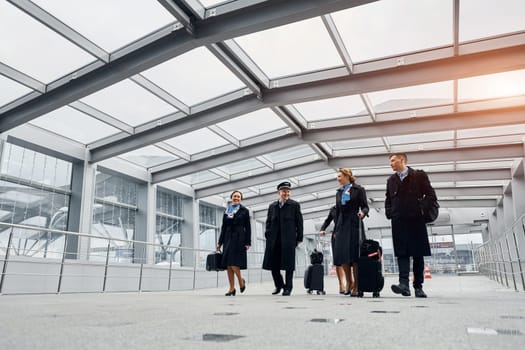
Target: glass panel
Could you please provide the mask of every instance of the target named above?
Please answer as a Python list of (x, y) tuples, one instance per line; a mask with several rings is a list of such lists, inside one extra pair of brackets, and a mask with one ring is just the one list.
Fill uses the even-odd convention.
[(216, 246), (218, 239), (218, 235), (219, 229), (217, 223), (217, 210), (213, 207), (200, 204), (199, 209), (200, 233), (200, 248), (205, 249), (214, 250)]
[(95, 141), (119, 132), (120, 130), (69, 107), (62, 107), (31, 121), (32, 124), (60, 135), (84, 144), (88, 144)]
[(379, 113), (391, 111), (411, 109), (448, 104), (453, 102), (453, 81), (443, 82), (420, 85), (369, 93), (368, 95), (373, 105), (375, 112)]
[(137, 184), (122, 177), (97, 171), (95, 189), (95, 197), (98, 198), (115, 203), (119, 203), (131, 205), (137, 205)]
[(181, 257), (181, 250), (170, 248), (171, 247), (177, 247), (181, 245), (181, 232), (182, 220), (161, 216), (156, 216), (156, 233), (155, 242), (161, 246), (155, 246), (155, 264), (170, 264), (170, 260), (175, 266), (182, 266)]
[(458, 99), (462, 102), (472, 100), (477, 100), (512, 96), (525, 94), (525, 70), (515, 70), (501, 73), (486, 75), (463, 79), (458, 80)]
[(228, 2), (231, 2), (231, 0), (199, 0), (202, 5), (207, 8), (213, 7), (220, 4)]
[(457, 146), (460, 147), (478, 146), (491, 145), (501, 144), (522, 143), (523, 141), (523, 134), (516, 134), (518, 135), (500, 136), (489, 137), (470, 139), (459, 139), (457, 142)]
[(470, 129), (460, 130), (457, 131), (457, 137), (461, 139), (462, 138), (479, 138), (488, 136), (507, 135), (521, 134), (525, 134), (525, 124), (514, 124), (516, 125), (503, 126), (483, 128)]
[(191, 106), (222, 95), (235, 91), (244, 87), (243, 83), (230, 71), (212, 54), (206, 49), (201, 47), (188, 52), (143, 72), (144, 75), (187, 105)]
[(489, 0), (460, 0), (460, 18), (459, 37), (460, 41), (466, 41), (507, 33), (525, 30), (525, 3), (521, 0), (501, 0), (496, 2)]
[(454, 137), (454, 131), (446, 131), (444, 132), (424, 133), (408, 135), (392, 136), (388, 137), (387, 140), (391, 145), (412, 144), (412, 143), (427, 142), (447, 140), (452, 140)]
[(163, 190), (158, 187), (157, 193), (156, 204), (156, 208), (157, 212), (173, 216), (177, 216), (182, 218), (184, 216), (183, 209), (183, 197), (172, 192)]
[[(0, 180), (0, 221), (9, 222), (15, 224), (24, 224), (61, 230), (65, 230), (67, 226), (68, 211), (69, 203), (69, 195), (61, 194), (38, 188), (22, 185)], [(35, 236), (39, 236), (41, 240), (40, 234), (46, 234), (36, 231), (31, 231)]]
[(336, 174), (335, 170), (331, 169), (326, 169), (328, 170), (324, 170), (316, 172), (304, 174), (299, 174), (295, 176), (301, 183), (307, 181), (311, 179), (317, 180), (319, 182), (328, 179), (335, 179), (336, 175)]
[(255, 159), (249, 159), (241, 161), (232, 163), (231, 163), (218, 168), (220, 170), (225, 172), (229, 174), (234, 174), (260, 168), (266, 168), (266, 166), (257, 160)]
[(428, 150), (446, 149), (451, 148), (455, 148), (455, 144), (452, 140), (450, 141), (443, 141), (425, 142), (410, 144), (396, 145), (392, 145), (391, 152), (408, 152)]
[(178, 219), (183, 217), (183, 198), (175, 193), (158, 189), (156, 203), (157, 213), (167, 214), (175, 217), (169, 217), (161, 215), (157, 215), (156, 222), (156, 243), (161, 245), (160, 247), (156, 247), (156, 259), (155, 263), (168, 263), (171, 261), (180, 266), (181, 264), (181, 256), (180, 251), (169, 249), (169, 246), (181, 246), (182, 219)]
[(325, 27), (320, 18), (314, 18), (295, 23), (250, 34), (235, 39), (239, 44), (268, 77), (274, 78), (341, 66), (343, 63)]
[(81, 67), (95, 60), (92, 56), (68, 41), (59, 35), (5, 1), (0, 1), (0, 40), (1, 44), (0, 61), (43, 82), (48, 83)]
[(294, 105), (301, 113), (304, 118), (308, 121), (312, 121), (319, 120), (368, 114), (364, 105), (360, 97), (356, 95), (352, 96), (346, 96), (322, 100), (301, 103)]
[(164, 141), (167, 143), (189, 154), (194, 154), (224, 145), (228, 144), (228, 141), (222, 138), (208, 129), (204, 128)]
[(188, 184), (193, 185), (198, 183), (207, 182), (221, 178), (221, 177), (209, 171), (203, 171), (192, 174), (177, 179), (181, 181)]
[(312, 155), (315, 154), (311, 148), (307, 146), (296, 146), (289, 149), (271, 153), (264, 156), (274, 163), (279, 163), (294, 159)]
[(0, 107), (8, 103), (13, 101), (18, 98), (23, 96), (32, 91), (32, 90), (12, 80), (0, 75)]
[[(334, 156), (337, 157), (341, 157), (360, 156), (364, 154), (370, 154), (368, 155), (377, 154), (381, 154), (386, 152), (386, 150), (385, 146), (372, 146), (374, 147), (360, 148), (350, 148), (346, 149), (334, 150)], [(351, 167), (351, 164), (347, 165)]]
[(170, 105), (136, 84), (129, 80), (125, 80), (101, 90), (80, 100), (132, 126), (136, 126), (147, 122), (176, 111), (176, 108)]
[(287, 127), (286, 125), (271, 109), (263, 109), (219, 123), (218, 126), (223, 129), (231, 135), (240, 140), (246, 139), (255, 136)]
[(33, 183), (39, 183), (67, 190), (71, 188), (72, 163), (65, 161), (5, 142), (2, 156), (1, 173), (11, 176), (27, 180)]
[(130, 1), (126, 0), (92, 1), (87, 2), (81, 1), (53, 0), (33, 0), (37, 4), (96, 44), (107, 51), (113, 51), (175, 21), (172, 15), (168, 12), (156, 1)]
[(446, 45), (451, 45), (453, 41), (452, 8), (453, 1), (433, 0), (422, 1), (404, 0), (384, 0), (338, 12), (332, 15), (351, 57), (354, 62), (358, 62)]
[[(93, 235), (129, 240), (134, 240), (134, 235), (136, 210), (129, 208), (124, 208), (108, 204), (95, 203), (93, 207), (93, 221), (91, 231)], [(110, 261), (132, 263), (134, 254), (134, 247), (132, 243), (117, 241), (111, 241), (110, 246)], [(89, 254), (90, 260), (100, 261), (104, 261), (107, 249), (108, 241), (100, 239), (90, 239), (89, 250)]]
[(341, 141), (330, 143), (331, 147), (335, 150), (349, 149), (354, 148), (360, 148), (375, 147), (379, 146), (383, 147), (384, 145), (381, 138), (374, 138), (372, 139), (367, 139), (349, 140)]
[(131, 162), (147, 168), (178, 159), (178, 157), (172, 154), (157, 147), (153, 146), (148, 146), (120, 155), (119, 157)]

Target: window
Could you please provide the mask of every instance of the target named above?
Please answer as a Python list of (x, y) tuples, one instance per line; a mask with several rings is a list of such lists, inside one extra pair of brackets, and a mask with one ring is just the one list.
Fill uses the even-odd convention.
[[(71, 190), (71, 184), (72, 164), (68, 162), (9, 143), (5, 143), (2, 152), (0, 172), (0, 221), (16, 224), (34, 226), (59, 230), (67, 230), (68, 214)], [(17, 242), (17, 248), (10, 250), (12, 254), (36, 257), (49, 257), (60, 258), (64, 243), (63, 235), (51, 234), (45, 231), (14, 229), (0, 227), (0, 247), (5, 248), (8, 243), (9, 236), (12, 230), (13, 237)]]
[[(131, 181), (119, 176), (103, 172), (97, 172), (96, 176), (95, 193), (95, 201), (93, 209), (93, 214), (92, 233), (96, 235), (120, 239), (133, 240), (135, 231), (135, 218), (137, 211), (137, 184)], [(129, 243), (120, 241), (110, 241), (110, 258), (118, 262), (131, 262), (134, 254), (133, 245)], [(92, 239), (90, 242), (90, 260), (105, 260), (108, 241), (100, 239)]]
[(219, 237), (219, 227), (217, 223), (217, 209), (214, 207), (201, 204), (199, 207), (199, 216), (200, 238), (200, 248), (214, 250)]
[(180, 249), (171, 249), (171, 247), (178, 247), (182, 246), (181, 241), (181, 237), (183, 218), (183, 197), (167, 190), (157, 189), (157, 195), (156, 206), (157, 210), (156, 219), (156, 231), (155, 242), (161, 246), (156, 246), (155, 253), (155, 264), (168, 264), (173, 263), (181, 265), (181, 253)]

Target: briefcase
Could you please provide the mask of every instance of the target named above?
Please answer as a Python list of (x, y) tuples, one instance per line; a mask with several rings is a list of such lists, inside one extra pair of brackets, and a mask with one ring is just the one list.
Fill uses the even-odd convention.
[(223, 254), (220, 252), (215, 252), (208, 255), (206, 261), (206, 270), (209, 271), (221, 271), (225, 270), (222, 266), (222, 260)]

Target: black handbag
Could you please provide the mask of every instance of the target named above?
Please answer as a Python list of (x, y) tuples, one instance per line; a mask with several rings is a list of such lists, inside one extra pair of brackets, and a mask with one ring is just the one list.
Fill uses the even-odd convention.
[(207, 255), (206, 264), (206, 270), (209, 271), (221, 271), (225, 270), (222, 266), (222, 262), (223, 254), (220, 252), (215, 252)]
[(439, 204), (437, 200), (433, 200), (429, 197), (425, 197), (421, 199), (420, 198), (419, 203), (423, 218), (425, 222), (426, 223), (430, 223), (434, 221), (438, 218), (439, 212)]

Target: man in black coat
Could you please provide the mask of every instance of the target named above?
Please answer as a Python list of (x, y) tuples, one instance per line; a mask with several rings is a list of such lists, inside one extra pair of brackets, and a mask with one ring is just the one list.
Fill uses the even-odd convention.
[[(278, 201), (274, 202), (269, 205), (265, 228), (266, 245), (263, 263), (263, 269), (267, 270), (271, 270), (275, 286), (274, 295), (279, 294), (283, 288), (283, 296), (290, 296), (293, 286), (293, 273), (295, 269), (295, 251), (297, 246), (303, 239), (303, 219), (299, 203), (290, 199), (291, 189), (291, 184), (288, 182), (282, 182), (277, 186), (279, 198)], [(284, 282), (280, 270), (286, 270), (286, 283)]]
[(394, 252), (398, 260), (399, 274), (399, 284), (390, 286), (393, 292), (405, 296), (411, 296), (409, 285), (410, 257), (413, 257), (413, 268), (414, 280), (413, 285), (416, 297), (426, 297), (422, 287), (424, 279), (424, 256), (430, 256), (431, 254), (426, 224), (421, 210), (420, 199), (427, 197), (436, 200), (436, 195), (425, 172), (421, 170), (415, 170), (407, 166), (407, 156), (403, 152), (390, 155), (390, 165), (395, 172), (387, 181), (387, 186), (385, 206), (386, 216), (392, 223), (392, 232)]

